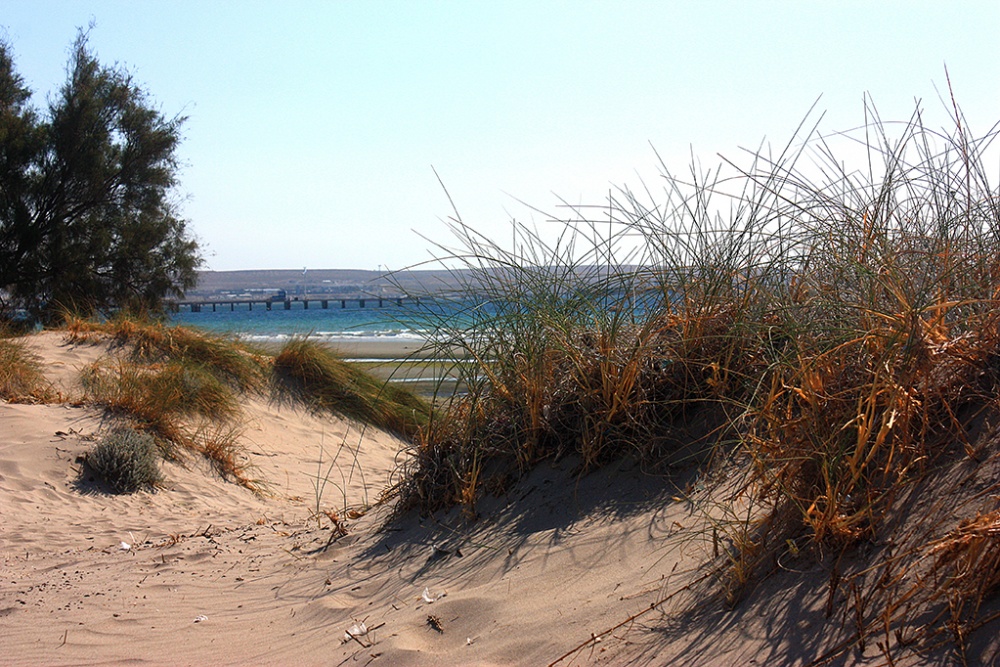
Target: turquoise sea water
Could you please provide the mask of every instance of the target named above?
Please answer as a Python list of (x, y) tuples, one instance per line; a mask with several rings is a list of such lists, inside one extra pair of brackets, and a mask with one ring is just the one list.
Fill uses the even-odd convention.
[[(292, 301), (290, 310), (285, 310), (279, 302), (271, 311), (258, 302), (251, 311), (245, 303), (230, 310), (230, 303), (220, 304), (214, 313), (210, 307), (203, 307), (201, 312), (183, 312), (169, 314), (172, 323), (204, 329), (212, 332), (233, 334), (252, 342), (265, 343), (281, 343), (294, 336), (308, 335), (313, 338), (331, 341), (369, 339), (377, 340), (426, 341), (436, 327), (443, 327), (452, 332), (467, 329), (475, 322), (479, 327), (500, 309), (508, 316), (519, 308), (517, 302), (508, 302), (500, 306), (487, 300), (463, 299), (422, 299), (418, 301), (404, 301), (400, 306), (393, 300), (386, 299), (382, 308), (373, 304), (377, 302), (369, 299), (367, 307), (362, 308), (357, 301), (347, 301), (347, 308), (340, 308), (340, 300), (330, 300), (328, 309), (321, 308), (319, 300), (311, 300), (309, 309), (300, 301)], [(638, 300), (630, 296), (604, 307), (605, 313), (624, 308), (638, 317), (659, 305), (654, 297)], [(595, 308), (595, 304), (586, 301), (584, 308)], [(591, 316), (597, 316), (603, 311), (597, 310)]]
[[(290, 310), (276, 308), (270, 311), (258, 304), (251, 312), (245, 305), (231, 311), (228, 305), (212, 313), (210, 306), (199, 313), (184, 312), (170, 314), (170, 322), (214, 332), (236, 335), (245, 340), (260, 344), (281, 344), (294, 336), (308, 335), (312, 338), (333, 343), (370, 340), (425, 343), (428, 335), (428, 311), (433, 310), (436, 318), (443, 313), (461, 322), (462, 307), (422, 303), (419, 309), (405, 305), (401, 307), (387, 302), (383, 308), (372, 307), (360, 308), (356, 303), (343, 309), (335, 306), (325, 310), (312, 305), (307, 311), (301, 302), (293, 302)], [(433, 365), (417, 367), (417, 374), (391, 366), (406, 359), (377, 359), (388, 364), (385, 368), (367, 370), (394, 383), (408, 383), (415, 392), (429, 397), (442, 391), (442, 387), (452, 387), (455, 379), (448, 374), (442, 377), (425, 373), (444, 372)], [(349, 359), (349, 361), (377, 361), (369, 359)], [(436, 359), (421, 359), (426, 363)]]
[(233, 334), (254, 342), (282, 342), (295, 335), (308, 335), (321, 339), (378, 339), (423, 340), (426, 328), (420, 325), (421, 314), (406, 305), (401, 307), (387, 302), (385, 306), (360, 308), (356, 303), (341, 310), (338, 302), (331, 301), (329, 309), (320, 309), (315, 301), (307, 311), (301, 302), (293, 302), (290, 311), (279, 307), (269, 311), (258, 303), (251, 312), (245, 304), (231, 311), (227, 305), (213, 312), (207, 307), (199, 313), (184, 312), (171, 314), (172, 323), (196, 327), (215, 332)]

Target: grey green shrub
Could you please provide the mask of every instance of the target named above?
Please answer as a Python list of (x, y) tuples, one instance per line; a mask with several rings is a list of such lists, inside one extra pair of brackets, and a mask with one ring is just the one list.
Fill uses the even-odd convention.
[(121, 428), (113, 431), (104, 437), (86, 457), (86, 461), (91, 471), (104, 481), (117, 493), (132, 493), (140, 490), (152, 488), (163, 479), (159, 467), (159, 453), (155, 441), (151, 435), (129, 428)]

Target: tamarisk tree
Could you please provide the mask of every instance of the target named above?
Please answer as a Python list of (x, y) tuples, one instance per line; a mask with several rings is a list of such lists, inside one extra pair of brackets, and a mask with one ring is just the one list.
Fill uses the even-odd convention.
[(62, 310), (91, 314), (113, 308), (160, 309), (165, 298), (193, 287), (201, 260), (198, 247), (177, 212), (175, 191), (179, 166), (176, 154), (184, 117), (165, 118), (152, 104), (146, 91), (123, 68), (102, 66), (88, 48), (86, 33), (80, 32), (70, 52), (66, 82), (41, 113), (31, 105), (31, 93), (15, 69), (10, 46), (0, 42), (0, 317), (24, 308), (34, 320), (50, 321)]

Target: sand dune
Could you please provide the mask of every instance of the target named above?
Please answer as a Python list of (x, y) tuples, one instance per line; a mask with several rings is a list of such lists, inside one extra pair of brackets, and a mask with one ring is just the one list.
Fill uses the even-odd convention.
[[(695, 480), (693, 468), (656, 477), (627, 462), (580, 478), (571, 459), (540, 467), (504, 496), (483, 500), (475, 523), (457, 511), (433, 517), (405, 516), (390, 521), (391, 501), (349, 520), (344, 510), (373, 505), (400, 466), (402, 443), (384, 434), (256, 398), (247, 402), (243, 441), (270, 494), (262, 497), (220, 479), (199, 461), (163, 464), (167, 482), (156, 494), (108, 495), (82, 476), (79, 459), (104, 426), (100, 413), (83, 406), (0, 404), (0, 663), (19, 665), (296, 665), (805, 664), (837, 645), (838, 635), (822, 632), (828, 579), (805, 572), (765, 581), (766, 592), (734, 610), (711, 600), (712, 537), (694, 507), (671, 496)], [(51, 378), (66, 396), (74, 396), (76, 371), (106, 351), (101, 345), (66, 345), (59, 334), (47, 333), (31, 338)], [(848, 651), (837, 663), (880, 663), (879, 653)], [(349, 526), (346, 536), (334, 531), (326, 510), (337, 512)], [(319, 492), (316, 476), (329, 480)]]

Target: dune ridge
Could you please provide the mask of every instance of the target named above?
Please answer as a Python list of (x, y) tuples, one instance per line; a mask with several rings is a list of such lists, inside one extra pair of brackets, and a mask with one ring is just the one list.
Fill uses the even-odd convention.
[[(0, 662), (16, 665), (332, 665), (814, 664), (886, 664), (877, 646), (851, 644), (850, 605), (828, 616), (829, 572), (806, 559), (785, 561), (734, 609), (726, 606), (718, 594), (719, 547), (694, 496), (720, 492), (692, 463), (654, 474), (628, 459), (583, 476), (573, 457), (544, 463), (501, 495), (483, 498), (473, 523), (458, 509), (423, 518), (414, 513), (395, 517), (393, 502), (375, 503), (405, 462), (404, 444), (387, 434), (260, 398), (245, 399), (244, 446), (268, 492), (262, 496), (222, 479), (198, 458), (162, 465), (167, 482), (158, 492), (116, 496), (104, 493), (81, 474), (80, 458), (106, 424), (100, 411), (73, 404), (0, 404)], [(984, 424), (977, 462), (968, 457), (932, 476), (911, 494), (921, 516), (962, 516), (984, 494), (994, 493), (1000, 473), (995, 436)], [(59, 332), (45, 332), (28, 339), (58, 391), (72, 398), (78, 370), (109, 352), (105, 344), (68, 344)], [(970, 654), (997, 660), (996, 617), (969, 638)], [(952, 664), (955, 657), (945, 649), (902, 656), (894, 664)], [(846, 573), (866, 566), (863, 552), (838, 566)], [(941, 489), (949, 504), (928, 502), (928, 486)], [(919, 522), (900, 526), (899, 535), (917, 535)], [(329, 479), (317, 501), (317, 476)], [(343, 444), (342, 457), (332, 469), (329, 464)]]

